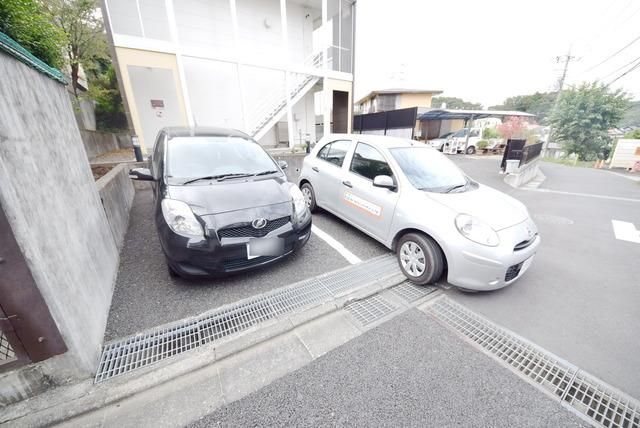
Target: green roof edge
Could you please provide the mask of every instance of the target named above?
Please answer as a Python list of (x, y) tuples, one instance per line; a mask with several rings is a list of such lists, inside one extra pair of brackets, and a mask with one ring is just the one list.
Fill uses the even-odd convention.
[(68, 82), (64, 74), (59, 70), (50, 66), (32, 54), (17, 42), (5, 34), (0, 31), (0, 49), (27, 65), (55, 80), (66, 85)]

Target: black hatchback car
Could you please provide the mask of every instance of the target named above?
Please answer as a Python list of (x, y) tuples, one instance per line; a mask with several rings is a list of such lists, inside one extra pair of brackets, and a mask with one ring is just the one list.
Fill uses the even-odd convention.
[(137, 168), (130, 171), (131, 179), (151, 181), (154, 194), (154, 217), (162, 248), (166, 257), (171, 276), (213, 276), (241, 271), (269, 264), (290, 254), (304, 246), (310, 237), (311, 227), (311, 216), (301, 192), (295, 184), (288, 182), (283, 171), (287, 162), (277, 163), (258, 143), (240, 131), (220, 128), (165, 128), (158, 133), (148, 168)]

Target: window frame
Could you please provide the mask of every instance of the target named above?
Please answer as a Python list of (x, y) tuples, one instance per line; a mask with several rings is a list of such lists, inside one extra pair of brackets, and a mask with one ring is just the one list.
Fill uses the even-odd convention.
[(361, 141), (357, 141), (352, 153), (349, 165), (348, 172), (364, 179), (373, 183), (373, 179), (371, 179), (357, 172), (352, 169), (353, 162), (355, 158), (356, 152), (359, 144), (365, 145), (376, 151), (382, 158), (389, 168), (391, 172), (391, 177), (396, 185), (397, 186), (396, 174), (390, 162), (379, 149), (370, 144)]
[[(351, 151), (353, 144), (353, 140), (349, 139), (337, 139), (329, 142), (323, 146), (318, 152), (316, 158), (333, 166), (340, 169), (344, 167), (346, 159), (347, 159)], [(320, 157), (320, 152), (328, 147), (327, 152), (328, 156), (331, 152), (331, 146), (337, 142), (344, 142), (349, 143), (343, 159), (341, 165), (331, 162), (325, 158)]]

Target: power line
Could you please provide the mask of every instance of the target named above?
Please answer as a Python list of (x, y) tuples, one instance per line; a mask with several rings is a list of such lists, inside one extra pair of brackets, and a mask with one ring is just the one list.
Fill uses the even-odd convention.
[(598, 80), (603, 80), (608, 77), (619, 71), (636, 62), (640, 60), (640, 57), (638, 57), (633, 60), (621, 66), (607, 74), (603, 76)]
[(625, 76), (636, 69), (640, 67), (640, 62), (637, 64), (636, 64), (629, 69), (625, 72), (607, 84), (607, 86), (609, 86), (613, 83)]
[(586, 72), (590, 71), (608, 61), (623, 51), (627, 48), (632, 45), (637, 41), (640, 40), (640, 35), (633, 40), (622, 48), (617, 51), (602, 61), (586, 70), (584, 71)]

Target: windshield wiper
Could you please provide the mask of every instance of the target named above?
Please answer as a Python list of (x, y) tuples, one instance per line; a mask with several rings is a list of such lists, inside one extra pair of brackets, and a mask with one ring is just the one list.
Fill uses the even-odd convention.
[(255, 176), (259, 176), (271, 174), (279, 172), (280, 171), (274, 170), (268, 170), (266, 171), (259, 172), (251, 175)]
[(253, 174), (239, 173), (228, 173), (226, 174), (214, 175), (210, 176), (206, 176), (188, 180), (182, 183), (184, 185), (192, 183), (203, 180), (216, 180), (220, 181), (224, 180), (228, 178), (232, 178), (247, 177)]

